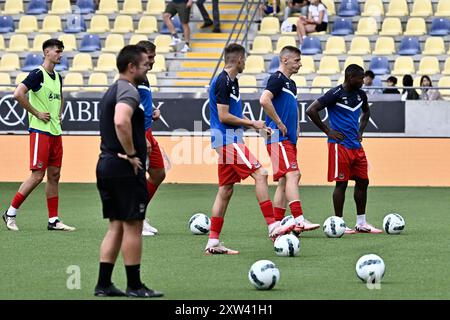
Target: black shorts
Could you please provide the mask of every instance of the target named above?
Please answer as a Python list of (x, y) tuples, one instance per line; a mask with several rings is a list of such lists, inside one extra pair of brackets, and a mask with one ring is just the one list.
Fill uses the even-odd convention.
[(103, 218), (113, 220), (119, 220), (123, 221), (132, 220), (142, 220), (145, 218), (148, 196), (148, 192), (146, 183), (145, 172), (142, 172), (138, 175), (131, 175), (120, 177), (115, 177), (105, 172), (104, 164), (101, 158), (97, 166), (97, 187), (99, 191), (103, 209)]
[(186, 3), (179, 3), (169, 2), (166, 7), (165, 12), (165, 13), (169, 13), (171, 17), (175, 16), (178, 13), (180, 20), (181, 24), (188, 24), (190, 19), (190, 10), (192, 9), (187, 7)]
[(316, 32), (328, 31), (327, 30), (327, 24), (328, 26), (327, 22), (322, 22), (322, 23), (316, 26)]

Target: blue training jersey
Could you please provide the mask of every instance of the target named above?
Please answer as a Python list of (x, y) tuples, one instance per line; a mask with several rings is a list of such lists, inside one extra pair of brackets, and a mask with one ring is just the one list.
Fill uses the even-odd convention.
[(278, 115), (283, 123), (287, 128), (287, 133), (284, 137), (279, 133), (278, 128), (273, 119), (266, 115), (266, 126), (274, 130), (274, 134), (269, 137), (266, 142), (267, 144), (289, 140), (292, 144), (296, 145), (297, 142), (298, 118), (297, 88), (295, 82), (288, 78), (281, 72), (278, 71), (271, 75), (265, 89), (271, 92), (274, 96), (272, 102)]
[(239, 92), (239, 87), (237, 77), (233, 80), (231, 79), (226, 71), (222, 71), (218, 76), (213, 79), (209, 93), (210, 118), (211, 138), (212, 148), (216, 148), (233, 143), (243, 143), (243, 126), (232, 126), (220, 122), (218, 114), (218, 104), (229, 105), (229, 113), (239, 118), (243, 118), (242, 104)]
[(148, 81), (146, 81), (138, 85), (138, 91), (140, 96), (141, 104), (144, 108), (145, 120), (145, 131), (146, 131), (150, 128), (151, 128), (153, 120), (152, 118), (153, 112), (152, 93), (150, 87), (150, 85)]
[(361, 148), (361, 144), (358, 140), (359, 122), (362, 104), (367, 103), (367, 96), (365, 92), (360, 89), (350, 92), (345, 91), (342, 85), (340, 85), (330, 90), (324, 95), (318, 99), (319, 102), (322, 106), (327, 107), (330, 127), (334, 130), (342, 133), (345, 135), (345, 139), (340, 142), (329, 138), (328, 142), (341, 144), (350, 149), (356, 149)]

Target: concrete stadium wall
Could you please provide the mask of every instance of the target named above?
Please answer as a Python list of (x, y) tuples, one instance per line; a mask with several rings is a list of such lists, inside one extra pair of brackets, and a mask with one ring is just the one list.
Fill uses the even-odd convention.
[[(370, 165), (369, 174), (371, 185), (388, 186), (450, 186), (450, 138), (365, 138), (363, 142)], [(217, 183), (216, 155), (210, 148), (209, 137), (158, 137), (158, 141), (170, 158), (172, 167), (168, 173), (166, 182), (173, 183)], [(61, 182), (95, 182), (95, 168), (99, 152), (99, 136), (63, 136), (64, 152)], [(22, 182), (29, 174), (28, 168), (29, 162), (29, 138), (25, 135), (2, 135), (0, 139), (1, 152), (0, 181), (5, 182), (9, 181)], [(302, 175), (302, 185), (327, 185), (326, 177), (327, 171), (327, 148), (325, 138), (311, 137), (300, 137), (298, 147), (298, 157)], [(263, 165), (271, 172), (268, 156), (262, 139), (250, 137), (245, 140), (250, 149), (259, 159)], [(254, 183), (250, 177), (244, 183)]]

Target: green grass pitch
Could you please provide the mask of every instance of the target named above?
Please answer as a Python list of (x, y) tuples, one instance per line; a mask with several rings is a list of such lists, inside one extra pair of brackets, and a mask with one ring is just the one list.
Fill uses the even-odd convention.
[[(242, 251), (238, 256), (204, 256), (203, 251), (208, 236), (192, 235), (187, 226), (188, 219), (196, 212), (204, 212), (209, 215), (217, 187), (213, 185), (166, 185), (161, 186), (148, 211), (151, 221), (160, 231), (160, 235), (145, 238), (142, 262), (142, 280), (149, 286), (165, 293), (165, 299), (285, 299), (450, 299), (449, 239), (450, 229), (450, 188), (391, 188), (369, 187), (368, 208), (368, 222), (380, 227), (386, 213), (396, 211), (406, 219), (406, 227), (401, 235), (369, 235), (365, 234), (347, 235), (339, 239), (327, 239), (321, 229), (302, 234), (300, 254), (296, 257), (276, 257), (251, 186), (237, 185), (227, 213), (221, 239), (228, 246)], [(95, 184), (62, 184), (60, 194), (60, 210), (63, 221), (78, 228), (74, 233), (46, 231), (47, 213), (43, 184), (33, 192), (21, 208), (17, 222), (21, 232), (8, 232), (3, 224), (0, 229), (1, 254), (0, 273), (0, 299), (93, 299), (93, 289), (97, 280), (99, 247), (107, 227), (107, 221), (101, 218), (101, 205)], [(331, 187), (302, 187), (300, 191), (305, 214), (311, 221), (321, 223), (332, 214)], [(355, 275), (355, 263), (360, 256), (369, 253), (378, 254), (385, 260), (386, 273), (380, 288), (369, 290)], [(272, 291), (256, 291), (248, 281), (247, 274), (252, 263), (260, 259), (269, 259), (276, 263), (281, 273), (280, 281)], [(18, 187), (18, 183), (1, 183), (0, 188), (1, 207), (6, 209)], [(69, 290), (66, 285), (69, 276), (68, 267), (74, 265), (80, 268), (80, 289)], [(351, 188), (348, 189), (345, 210), (346, 223), (352, 226), (355, 222), (355, 207)], [(126, 285), (125, 271), (120, 257), (113, 274), (113, 282), (123, 290)], [(275, 190), (271, 186), (271, 196)]]

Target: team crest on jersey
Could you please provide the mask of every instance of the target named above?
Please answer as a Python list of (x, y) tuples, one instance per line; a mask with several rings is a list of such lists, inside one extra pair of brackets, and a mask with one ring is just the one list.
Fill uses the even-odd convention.
[(296, 162), (292, 162), (291, 165), (291, 166), (293, 169), (297, 169), (297, 163)]
[(357, 100), (360, 101), (361, 101), (361, 99), (360, 95), (357, 95)]
[(286, 82), (287, 89), (290, 89), (290, 85), (289, 82)]
[(56, 100), (61, 100), (60, 94), (54, 93), (50, 93), (48, 97), (49, 101)]
[(43, 164), (42, 161), (39, 161), (37, 165), (37, 166), (39, 169), (43, 168)]

